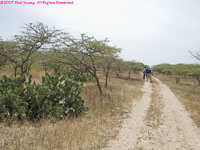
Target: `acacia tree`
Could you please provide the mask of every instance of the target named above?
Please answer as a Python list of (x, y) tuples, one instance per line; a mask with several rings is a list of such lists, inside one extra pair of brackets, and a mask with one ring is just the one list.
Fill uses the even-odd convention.
[(139, 62), (135, 62), (132, 68), (132, 70), (136, 73), (141, 72), (143, 69), (145, 65), (144, 64)]
[(48, 51), (39, 51), (35, 54), (38, 56), (36, 56), (39, 64), (41, 65), (43, 70), (45, 74), (49, 72), (52, 68), (52, 66), (55, 62), (55, 60), (57, 56), (54, 56), (57, 54), (52, 50)]
[(95, 80), (100, 93), (103, 94), (103, 92), (100, 84), (99, 77), (97, 73), (99, 70), (98, 71), (99, 62), (99, 58), (102, 58), (106, 56), (109, 56), (110, 51), (111, 50), (107, 48), (109, 47), (107, 44), (108, 40), (107, 39), (103, 40), (98, 40), (94, 37), (92, 36), (88, 36), (84, 34), (81, 34), (81, 38), (80, 39), (76, 39), (72, 37), (67, 35), (60, 41), (60, 45), (58, 45), (57, 49), (60, 54), (60, 57), (58, 61), (57, 59), (57, 62), (66, 64), (67, 65), (76, 70), (84, 70), (94, 77)]
[(2, 61), (1, 64), (3, 65), (8, 62), (11, 62), (9, 63), (13, 66), (14, 70), (14, 74), (16, 78), (16, 74), (18, 66), (16, 64), (14, 60), (15, 60), (15, 56), (17, 52), (16, 48), (16, 44), (14, 42), (10, 41), (2, 41), (0, 44), (0, 56)]
[(112, 69), (114, 73), (115, 73), (117, 78), (121, 77), (120, 76), (120, 72), (121, 74), (124, 67), (124, 61), (122, 59), (116, 58), (115, 58), (113, 62), (113, 64)]
[(100, 63), (103, 68), (103, 70), (105, 73), (106, 79), (105, 86), (107, 89), (108, 85), (108, 80), (110, 72), (111, 68), (112, 70), (113, 65), (112, 65), (114, 61), (118, 56), (118, 54), (120, 51), (120, 49), (119, 48), (111, 47), (107, 47), (107, 55), (102, 57), (103, 58), (100, 58), (101, 63), (100, 61)]
[(135, 62), (136, 61), (127, 61), (125, 62), (126, 66), (126, 70), (128, 71), (128, 79), (132, 78), (131, 77), (131, 73), (132, 73)]
[(193, 65), (192, 69), (190, 66), (190, 71), (188, 71), (188, 75), (189, 75), (196, 79), (197, 80), (199, 85), (200, 85), (200, 66), (198, 65)]
[(170, 75), (171, 77), (172, 73), (173, 75), (174, 69), (173, 65), (167, 64), (160, 64), (155, 66), (152, 68), (158, 72), (158, 73), (162, 73), (163, 75), (167, 74), (165, 75)]
[[(200, 86), (200, 71), (199, 66), (197, 70), (196, 68), (194, 72), (193, 70), (193, 75), (191, 76), (194, 76), (197, 80), (199, 83)], [(195, 58), (200, 61), (200, 51), (193, 52), (189, 51), (191, 55)]]
[(15, 44), (15, 46), (8, 49), (4, 49), (3, 51), (0, 51), (0, 56), (1, 56), (8, 60), (13, 66), (15, 70), (15, 78), (16, 76), (16, 72), (19, 67), (20, 71), (20, 75), (23, 76), (30, 68), (34, 60), (33, 54), (37, 51), (47, 49), (49, 49), (51, 44), (55, 43), (60, 32), (59, 30), (51, 29), (46, 25), (40, 22), (35, 23), (25, 24), (24, 29), (19, 36), (17, 34), (11, 42)]

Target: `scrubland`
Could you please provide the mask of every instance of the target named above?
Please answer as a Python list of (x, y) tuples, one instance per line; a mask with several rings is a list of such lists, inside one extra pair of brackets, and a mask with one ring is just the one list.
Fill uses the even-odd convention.
[[(143, 82), (140, 74), (133, 74), (132, 79), (128, 80), (121, 78), (116, 78), (112, 75), (109, 79), (109, 84), (108, 88), (103, 88), (104, 94), (105, 95), (101, 95), (98, 90), (95, 83), (85, 83), (81, 95), (85, 101), (85, 105), (89, 107), (89, 111), (76, 118), (66, 118), (60, 121), (55, 121), (43, 120), (36, 123), (32, 123), (27, 121), (23, 122), (15, 122), (10, 124), (4, 123), (0, 123), (0, 149), (5, 150), (21, 150), (30, 149), (39, 150), (48, 149), (85, 150), (93, 150), (102, 148), (106, 146), (109, 140), (113, 138), (117, 135), (120, 128), (122, 124), (122, 119), (129, 117), (127, 112), (130, 112), (133, 100), (139, 99), (142, 94), (141, 89)], [(40, 76), (44, 73), (34, 73), (34, 79), (38, 82), (40, 82)], [(105, 80), (103, 75), (100, 77), (102, 86), (102, 88)], [(9, 72), (4, 73), (8, 75)]]

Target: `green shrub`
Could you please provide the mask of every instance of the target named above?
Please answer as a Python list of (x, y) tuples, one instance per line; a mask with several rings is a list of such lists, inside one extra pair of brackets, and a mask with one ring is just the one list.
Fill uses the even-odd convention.
[(84, 101), (80, 96), (81, 88), (82, 90), (82, 85), (68, 79), (64, 76), (57, 74), (54, 76), (47, 74), (42, 78), (42, 84), (37, 84), (34, 82), (32, 82), (32, 76), (29, 76), (29, 80), (27, 82), (25, 77), (21, 77), (14, 79), (9, 78), (5, 76), (0, 81), (0, 119), (3, 120), (7, 119), (18, 120), (23, 120), (25, 119), (33, 121), (49, 118), (62, 118), (66, 116), (77, 116), (83, 112), (88, 110), (88, 108), (84, 106)]

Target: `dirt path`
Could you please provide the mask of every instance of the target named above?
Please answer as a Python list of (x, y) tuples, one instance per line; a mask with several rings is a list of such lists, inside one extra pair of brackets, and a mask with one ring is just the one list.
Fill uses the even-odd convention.
[(123, 126), (115, 140), (109, 141), (108, 147), (103, 150), (200, 150), (200, 131), (193, 122), (189, 115), (176, 97), (167, 86), (157, 79), (154, 79), (155, 82), (153, 84), (146, 82), (145, 83), (143, 88), (144, 94), (141, 100), (135, 101), (129, 118), (124, 121)]

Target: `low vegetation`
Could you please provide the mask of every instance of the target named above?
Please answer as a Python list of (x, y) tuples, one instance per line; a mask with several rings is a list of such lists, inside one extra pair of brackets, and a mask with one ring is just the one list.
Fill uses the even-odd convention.
[[(32, 150), (39, 149), (63, 149), (78, 150), (76, 149), (90, 150), (99, 149), (106, 146), (108, 141), (116, 136), (124, 118), (128, 117), (128, 114), (131, 110), (133, 100), (139, 99), (142, 94), (141, 90), (140, 90), (144, 83), (141, 78), (141, 74), (133, 74), (131, 80), (126, 80), (119, 78), (115, 78), (112, 74), (109, 80), (110, 84), (109, 84), (108, 88), (103, 87), (104, 95), (100, 94), (97, 87), (96, 87), (95, 83), (84, 83), (83, 89), (81, 93), (82, 98), (85, 100), (85, 105), (90, 108), (85, 114), (80, 116), (77, 118), (67, 118), (58, 122), (54, 120), (42, 120), (37, 123), (24, 122), (23, 124), (15, 122), (8, 126), (4, 124), (0, 124), (0, 131), (1, 135), (0, 142), (0, 149), (28, 149)], [(99, 74), (100, 78), (100, 83), (103, 85), (105, 76), (103, 74)]]
[(64, 76), (62, 76), (58, 73), (54, 76), (47, 74), (42, 77), (42, 81), (40, 85), (35, 82), (32, 82), (32, 76), (30, 76), (27, 82), (25, 76), (13, 79), (9, 78), (4, 75), (2, 80), (0, 80), (0, 121), (9, 120), (22, 120), (26, 119), (27, 120), (36, 121), (41, 119), (54, 118), (63, 118), (68, 115), (73, 116), (78, 116), (80, 113), (88, 110), (88, 108), (84, 106), (84, 102), (80, 95), (81, 89), (81, 85), (68, 79)]

